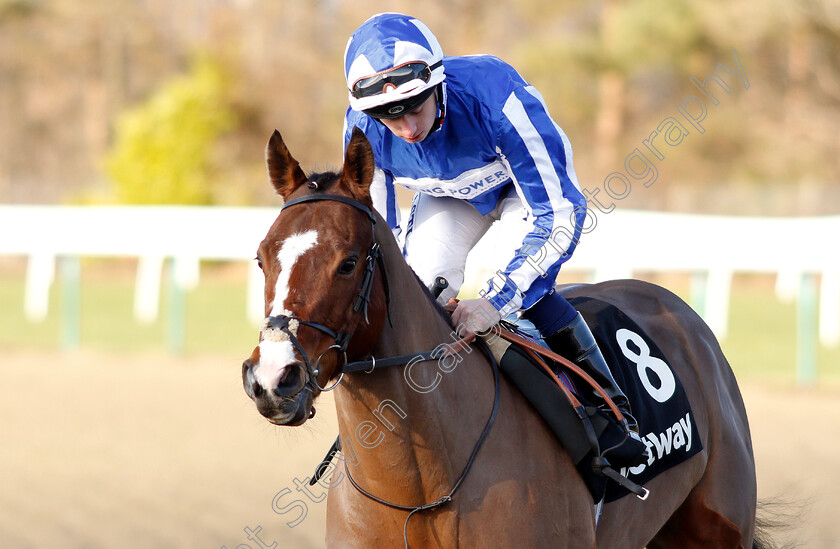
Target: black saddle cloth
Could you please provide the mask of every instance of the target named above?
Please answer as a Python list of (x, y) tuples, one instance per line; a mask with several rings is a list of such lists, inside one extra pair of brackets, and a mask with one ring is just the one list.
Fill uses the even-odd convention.
[[(686, 460), (701, 450), (702, 445), (684, 389), (666, 357), (652, 339), (632, 320), (615, 306), (593, 298), (578, 297), (568, 299), (586, 320), (618, 384), (626, 394), (639, 425), (641, 438), (648, 447), (649, 459), (636, 467), (622, 467), (619, 472), (637, 484), (643, 485), (664, 471)], [(501, 364), (501, 369), (532, 403), (572, 457), (596, 502), (602, 499), (608, 503), (629, 494), (625, 488), (595, 473), (591, 467), (594, 456), (581, 422), (560, 390), (518, 348), (510, 347)], [(624, 432), (611, 415), (595, 412), (591, 419), (597, 434), (601, 451), (616, 445), (624, 439)], [(578, 398), (586, 405), (586, 390), (578, 390)], [(576, 387), (583, 388), (584, 384), (570, 375)], [(611, 463), (620, 463), (620, 456), (612, 455)], [(611, 459), (609, 450), (604, 456)]]

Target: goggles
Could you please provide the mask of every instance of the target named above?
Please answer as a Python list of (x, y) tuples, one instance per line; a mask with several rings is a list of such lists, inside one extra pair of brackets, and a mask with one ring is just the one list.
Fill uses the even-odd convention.
[(419, 80), (424, 83), (428, 83), (434, 70), (443, 64), (440, 60), (431, 66), (421, 62), (412, 62), (401, 65), (375, 75), (357, 80), (350, 91), (351, 95), (357, 99), (368, 97), (384, 93), (389, 89), (394, 89), (408, 82)]

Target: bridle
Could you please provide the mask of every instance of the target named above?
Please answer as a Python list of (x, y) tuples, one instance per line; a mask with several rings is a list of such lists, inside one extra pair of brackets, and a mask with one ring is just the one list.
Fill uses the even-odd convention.
[[(268, 318), (267, 327), (281, 330), (287, 335), (304, 360), (312, 382), (322, 391), (329, 391), (338, 386), (346, 372), (362, 372), (371, 373), (375, 369), (406, 364), (412, 360), (429, 360), (441, 358), (438, 349), (411, 354), (384, 358), (378, 361), (373, 357), (369, 360), (347, 362), (346, 349), (363, 316), (368, 323), (368, 308), (374, 275), (377, 264), (382, 274), (386, 303), (386, 313), (390, 322), (390, 299), (383, 254), (376, 240), (374, 231), (376, 220), (370, 208), (348, 197), (329, 194), (314, 194), (297, 198), (285, 203), (281, 210), (302, 203), (323, 200), (337, 201), (351, 206), (365, 213), (371, 222), (372, 243), (365, 258), (365, 268), (359, 292), (354, 300), (353, 312), (360, 317), (351, 330), (337, 332), (321, 324), (300, 319), (291, 315), (279, 315)], [(449, 503), (467, 476), (495, 420), (500, 404), (500, 373), (498, 364), (484, 341), (479, 337), (476, 342), (490, 359), (494, 376), (494, 403), (489, 417), (462, 472), (449, 493), (430, 503), (413, 506), (396, 504), (380, 498), (361, 487), (351, 475), (345, 464), (345, 471), (353, 487), (365, 497), (388, 507), (408, 512), (404, 523), (403, 534), (406, 549), (408, 549), (407, 527), (410, 519), (416, 513), (437, 508)], [(316, 359), (316, 367), (312, 369), (308, 356), (289, 327), (292, 321), (320, 330), (333, 338), (335, 343)], [(331, 349), (335, 349), (344, 356), (338, 380), (331, 386), (325, 389), (317, 385), (318, 364), (322, 356)], [(324, 473), (332, 457), (341, 448), (339, 437), (324, 462), (320, 464), (309, 484), (314, 484)]]
[[(295, 316), (282, 314), (268, 317), (265, 328), (279, 330), (286, 334), (303, 359), (311, 381), (321, 392), (331, 391), (340, 384), (344, 375), (344, 367), (347, 363), (346, 350), (363, 316), (365, 323), (369, 323), (368, 310), (375, 271), (378, 264), (382, 275), (386, 304), (386, 314), (389, 314), (390, 297), (385, 268), (383, 262), (383, 255), (375, 236), (375, 228), (376, 218), (368, 207), (350, 198), (332, 194), (314, 194), (300, 197), (289, 201), (284, 204), (281, 211), (298, 204), (309, 202), (325, 200), (335, 201), (350, 205), (364, 213), (370, 221), (372, 243), (368, 250), (365, 260), (365, 265), (359, 292), (353, 302), (353, 313), (361, 316), (350, 330), (336, 331), (322, 324), (301, 319)], [(290, 328), (292, 321), (318, 330), (332, 337), (335, 343), (318, 356), (313, 367), (308, 355)], [(339, 379), (331, 386), (325, 388), (318, 385), (319, 366), (321, 358), (332, 349), (345, 357), (339, 368)]]

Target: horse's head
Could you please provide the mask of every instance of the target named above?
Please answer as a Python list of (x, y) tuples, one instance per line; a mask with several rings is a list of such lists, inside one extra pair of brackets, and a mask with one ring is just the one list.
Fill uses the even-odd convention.
[(285, 202), (283, 209), (258, 248), (257, 259), (265, 277), (265, 319), (261, 329), (260, 342), (242, 367), (244, 390), (255, 402), (260, 413), (277, 425), (300, 425), (314, 414), (313, 401), (334, 377), (340, 379), (342, 366), (346, 361), (369, 354), (382, 331), (387, 306), (380, 252), (374, 234), (374, 214), (369, 190), (374, 170), (374, 159), (370, 145), (362, 132), (356, 129), (347, 148), (342, 172), (306, 176), (276, 130), (267, 145), (266, 156), (270, 181)]

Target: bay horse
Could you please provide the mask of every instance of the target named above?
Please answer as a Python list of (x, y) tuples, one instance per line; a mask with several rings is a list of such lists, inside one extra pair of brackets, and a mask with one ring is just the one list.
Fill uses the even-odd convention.
[[(688, 396), (703, 445), (702, 451), (645, 484), (651, 493), (645, 502), (629, 495), (606, 505), (597, 528), (592, 498), (567, 453), (518, 390), (502, 379), (485, 354), (471, 346), (392, 369), (375, 366), (391, 357), (418, 355), (456, 340), (449, 318), (408, 266), (387, 224), (373, 209), (370, 192), (374, 169), (373, 151), (363, 133), (356, 128), (346, 150), (342, 172), (305, 175), (276, 130), (266, 150), (269, 179), (286, 204), (259, 247), (257, 258), (265, 276), (265, 317), (259, 345), (242, 365), (243, 386), (263, 416), (276, 425), (301, 426), (315, 413), (313, 403), (322, 391), (334, 389), (340, 435), (346, 456), (330, 473), (327, 507), (326, 546), (331, 548), (416, 547), (430, 548), (549, 547), (661, 548), (762, 547), (755, 536), (756, 482), (750, 432), (745, 409), (734, 375), (710, 329), (682, 300), (659, 286), (632, 280), (574, 286), (568, 296), (593, 296), (619, 307), (647, 332), (671, 360)], [(345, 373), (349, 362), (367, 360), (366, 372)]]

